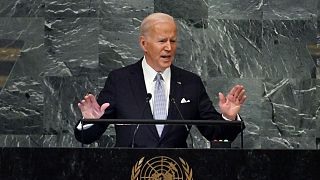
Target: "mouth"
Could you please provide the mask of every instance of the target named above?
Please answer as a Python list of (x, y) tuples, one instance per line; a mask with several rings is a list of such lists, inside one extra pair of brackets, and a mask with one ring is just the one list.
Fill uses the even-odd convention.
[(170, 59), (171, 57), (171, 55), (161, 55), (160, 57), (164, 59)]

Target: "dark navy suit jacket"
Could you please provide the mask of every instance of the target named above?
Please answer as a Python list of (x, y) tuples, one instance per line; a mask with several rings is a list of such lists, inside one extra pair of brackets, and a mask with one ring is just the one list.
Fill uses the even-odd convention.
[[(109, 75), (107, 79), (104, 87), (98, 96), (97, 100), (100, 105), (108, 101), (110, 104), (105, 113), (101, 118), (106, 119), (153, 119), (150, 107), (146, 102), (147, 93), (141, 64), (142, 60), (136, 63), (123, 68), (112, 71)], [(214, 108), (210, 99), (207, 94), (204, 86), (199, 76), (187, 71), (171, 65), (171, 74), (170, 97), (174, 98), (178, 107), (180, 110), (184, 119), (195, 120), (223, 120), (222, 116)], [(166, 125), (160, 138), (154, 125), (140, 125), (136, 133), (134, 142), (134, 147), (139, 147), (154, 148), (158, 147), (165, 148), (183, 148), (187, 147), (186, 141), (188, 134), (186, 127), (182, 125)], [(220, 139), (226, 139), (233, 141), (241, 130), (234, 126), (225, 127), (203, 126), (197, 126), (202, 135), (209, 140)], [(116, 135), (116, 147), (132, 147), (133, 135), (137, 125), (115, 125)], [(79, 130), (75, 127), (75, 135), (78, 141), (82, 141), (87, 144), (99, 139), (109, 125), (107, 124), (96, 124), (84, 131), (82, 136)], [(167, 120), (177, 119), (182, 119), (178, 111), (172, 101), (169, 105)], [(188, 103), (180, 103), (182, 97), (191, 101)]]

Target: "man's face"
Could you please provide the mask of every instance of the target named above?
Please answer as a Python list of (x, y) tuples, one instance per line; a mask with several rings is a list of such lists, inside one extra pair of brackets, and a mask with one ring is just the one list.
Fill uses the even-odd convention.
[(176, 24), (172, 21), (166, 21), (164, 22), (158, 22), (154, 24), (148, 32), (144, 35), (140, 37), (140, 44), (144, 51), (147, 63), (157, 72), (163, 71), (171, 65), (173, 61), (176, 51), (176, 43), (177, 39), (176, 34)]

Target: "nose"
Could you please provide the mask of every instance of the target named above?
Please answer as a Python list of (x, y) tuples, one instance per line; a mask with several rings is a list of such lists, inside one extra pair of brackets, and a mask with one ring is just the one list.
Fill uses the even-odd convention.
[(171, 45), (172, 47), (170, 40), (168, 40), (165, 45), (165, 50), (170, 51), (172, 49)]

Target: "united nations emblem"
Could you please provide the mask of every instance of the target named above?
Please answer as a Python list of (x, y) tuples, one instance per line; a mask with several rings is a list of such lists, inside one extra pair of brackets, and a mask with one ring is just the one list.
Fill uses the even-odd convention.
[(131, 180), (193, 180), (192, 175), (192, 170), (189, 166), (186, 161), (179, 157), (180, 164), (178, 163), (173, 159), (166, 156), (157, 156), (144, 162), (145, 157), (143, 157), (133, 166), (131, 176)]

